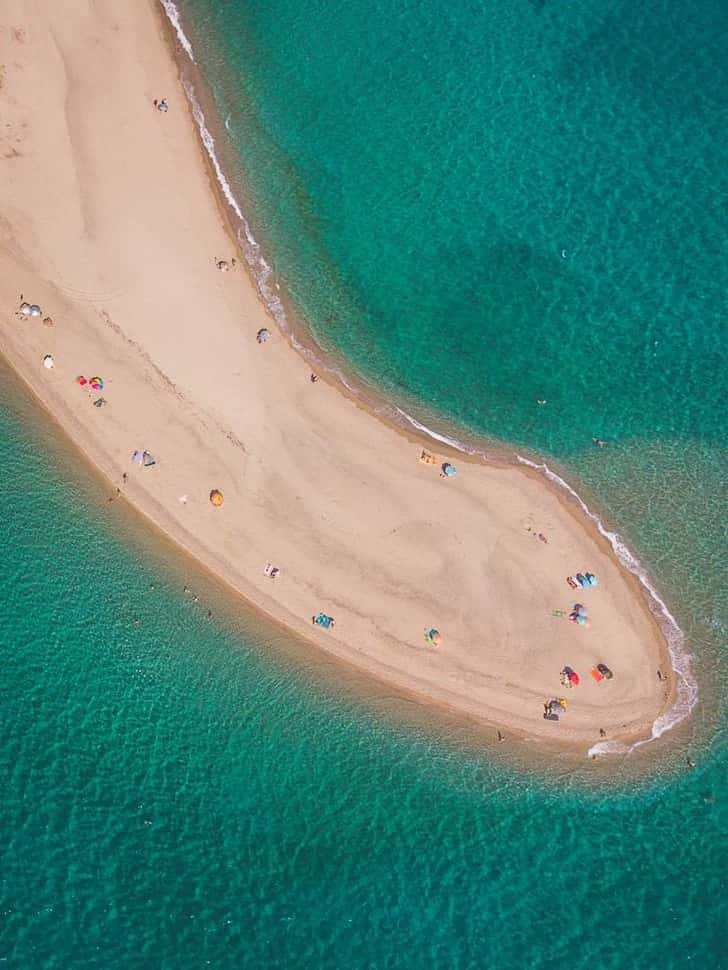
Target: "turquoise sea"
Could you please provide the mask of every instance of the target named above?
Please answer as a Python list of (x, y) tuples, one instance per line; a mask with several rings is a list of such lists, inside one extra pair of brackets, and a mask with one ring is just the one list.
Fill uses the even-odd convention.
[(327, 361), (426, 424), (473, 447), (501, 447), (549, 463), (635, 552), (685, 635), (701, 695), (690, 719), (647, 748), (603, 762), (522, 764), (451, 725), (429, 723), (425, 713), (348, 679), (236, 605), (107, 495), (4, 370), (0, 370), (1, 716), (0, 965), (23, 968), (453, 968), (633, 970), (728, 966), (726, 751), (726, 410), (728, 9), (717, 2), (581, 3), (361, 2), (182, 0), (182, 26), (210, 90), (186, 67), (234, 197), (247, 218), (247, 251), (269, 295), (283, 294), (287, 320), (304, 319)]

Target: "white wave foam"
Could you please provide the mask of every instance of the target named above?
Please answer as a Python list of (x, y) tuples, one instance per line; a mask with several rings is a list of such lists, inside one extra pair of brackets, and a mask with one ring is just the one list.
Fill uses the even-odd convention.
[(457, 450), (469, 455), (484, 454), (474, 449), (470, 448), (463, 443), (433, 430), (422, 424), (410, 415), (395, 405), (395, 410), (404, 418), (416, 429), (429, 437), (439, 441)]
[(174, 29), (179, 42), (191, 61), (195, 64), (195, 60), (192, 46), (181, 25), (179, 12), (173, 0), (160, 0), (167, 16)]
[(650, 737), (629, 745), (613, 741), (600, 742), (589, 748), (588, 755), (626, 753), (659, 737), (685, 719), (697, 703), (698, 691), (697, 684), (692, 673), (692, 658), (684, 649), (684, 635), (668, 608), (651, 583), (643, 566), (618, 534), (607, 529), (597, 514), (592, 512), (574, 489), (544, 463), (538, 464), (516, 453), (519, 462), (539, 471), (573, 497), (587, 516), (594, 522), (598, 530), (610, 543), (615, 553), (624, 566), (637, 577), (647, 592), (651, 610), (657, 619), (665, 635), (671, 660), (672, 668), (677, 678), (676, 698), (672, 707), (656, 719), (652, 726)]
[[(277, 322), (283, 326), (286, 322), (286, 317), (282, 301), (271, 285), (272, 270), (263, 257), (259, 246), (224, 173), (215, 149), (215, 140), (208, 128), (203, 110), (196, 97), (193, 85), (188, 79), (183, 78), (182, 83), (192, 111), (204, 147), (212, 164), (219, 185), (225, 199), (241, 224), (242, 232), (238, 231), (238, 239), (246, 259), (252, 271), (262, 298)], [(191, 62), (195, 63), (192, 46), (181, 25), (179, 12), (173, 0), (160, 0), (167, 16), (174, 29), (180, 44), (187, 54)], [(230, 119), (229, 114), (224, 126), (229, 130), (228, 123)]]
[(266, 261), (227, 179), (224, 173), (215, 148), (215, 140), (207, 126), (203, 109), (196, 97), (193, 85), (188, 79), (182, 78), (182, 84), (191, 107), (194, 119), (197, 125), (201, 140), (211, 162), (219, 185), (225, 199), (240, 223), (237, 237), (246, 260), (251, 268), (260, 294), (277, 323), (282, 326), (287, 322), (283, 304), (275, 288), (275, 284), (271, 285), (272, 269)]
[(226, 200), (239, 219), (244, 222), (244, 216), (220, 165), (215, 149), (215, 141), (206, 125), (204, 113), (195, 96), (194, 89), (191, 83), (184, 78), (182, 83), (192, 109), (194, 119), (197, 124), (201, 139), (213, 166), (219, 184)]
[(277, 291), (277, 285), (271, 282), (273, 275), (273, 271), (262, 255), (260, 247), (252, 233), (246, 220), (242, 218), (242, 225), (237, 235), (242, 250), (248, 263), (252, 270), (260, 294), (273, 317), (282, 328), (287, 325), (287, 319), (282, 301)]

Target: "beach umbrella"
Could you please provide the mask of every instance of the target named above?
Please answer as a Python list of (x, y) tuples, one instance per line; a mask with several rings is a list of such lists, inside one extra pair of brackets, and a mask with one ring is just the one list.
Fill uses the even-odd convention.
[(580, 625), (585, 625), (587, 622), (587, 617), (582, 614), (578, 614), (575, 618), (575, 622)]
[(559, 698), (554, 702), (557, 704), (563, 709), (566, 710), (568, 706), (568, 701), (564, 698)]
[(222, 492), (217, 489), (213, 489), (210, 493), (209, 497), (211, 504), (216, 507), (219, 507), (223, 505), (224, 499)]
[(89, 382), (91, 386), (94, 390), (102, 390), (104, 386), (104, 383), (103, 379), (97, 376), (93, 376), (95, 377), (91, 377)]
[(579, 675), (573, 670), (569, 670), (568, 675), (569, 682), (575, 685), (579, 685), (580, 681)]
[(437, 629), (433, 628), (428, 631), (427, 636), (429, 640), (433, 645), (438, 646), (442, 644), (442, 637), (440, 633)]
[(266, 328), (262, 328), (257, 332), (256, 338), (259, 343), (262, 343), (266, 342), (270, 335), (270, 331)]
[(34, 317), (39, 317), (42, 313), (40, 306), (36, 305), (30, 305), (30, 315)]
[(20, 306), (20, 313), (24, 315), (29, 315), (31, 311), (31, 306), (28, 302), (23, 302)]
[(446, 477), (452, 477), (456, 475), (456, 468), (449, 463), (443, 463), (442, 470)]
[(50, 369), (54, 368), (55, 364), (53, 356), (48, 354), (43, 357), (43, 364), (46, 369)]

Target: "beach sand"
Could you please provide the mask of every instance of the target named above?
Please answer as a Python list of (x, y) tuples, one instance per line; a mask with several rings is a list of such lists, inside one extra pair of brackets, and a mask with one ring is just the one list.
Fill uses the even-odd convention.
[[(327, 381), (310, 382), (310, 367), (274, 326), (241, 264), (220, 273), (214, 260), (236, 255), (181, 86), (158, 9), (147, 0), (45, 3), (8, 0), (0, 33), (2, 127), (0, 131), (0, 318), (3, 354), (83, 452), (144, 515), (253, 604), (330, 654), (438, 706), (551, 746), (591, 746), (603, 731), (609, 739), (645, 736), (671, 694), (656, 672), (669, 670), (665, 643), (636, 580), (623, 569), (586, 517), (531, 471), (451, 458), (459, 473), (450, 480), (417, 459), (426, 443), (389, 426)], [(564, 577), (586, 569), (600, 576), (598, 589), (573, 592)], [(592, 623), (587, 630), (551, 613), (585, 603)], [(543, 720), (544, 701), (566, 695), (570, 706), (557, 723)], [(99, 394), (75, 382), (80, 375), (103, 376), (105, 407), (92, 406)], [(54, 321), (17, 318), (20, 294)], [(565, 691), (558, 676), (566, 664), (580, 673), (581, 685)], [(608, 663), (615, 677), (597, 684), (589, 674), (596, 662)], [(149, 449), (157, 464), (145, 468), (129, 461), (133, 450)], [(336, 618), (333, 630), (311, 625), (319, 610)], [(423, 634), (433, 626), (443, 634), (440, 647), (427, 643)], [(213, 507), (208, 495), (215, 487), (225, 495), (222, 507)], [(281, 568), (275, 581), (263, 573), (268, 562)], [(168, 113), (155, 111), (153, 99), (166, 97)], [(272, 333), (266, 344), (255, 341), (262, 326)], [(53, 354), (54, 368), (43, 367), (44, 355)]]

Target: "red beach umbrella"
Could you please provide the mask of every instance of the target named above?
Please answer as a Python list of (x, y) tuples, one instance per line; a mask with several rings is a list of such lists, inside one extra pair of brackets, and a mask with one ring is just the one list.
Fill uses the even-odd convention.
[(575, 685), (579, 685), (580, 681), (579, 675), (574, 671), (569, 672), (569, 679), (571, 684)]

